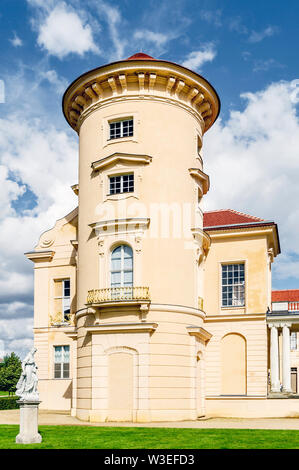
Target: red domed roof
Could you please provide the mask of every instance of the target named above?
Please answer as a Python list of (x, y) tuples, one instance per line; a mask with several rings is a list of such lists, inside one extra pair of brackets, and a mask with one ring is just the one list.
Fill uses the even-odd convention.
[(139, 52), (126, 59), (127, 60), (157, 60), (152, 57), (148, 55), (141, 52)]

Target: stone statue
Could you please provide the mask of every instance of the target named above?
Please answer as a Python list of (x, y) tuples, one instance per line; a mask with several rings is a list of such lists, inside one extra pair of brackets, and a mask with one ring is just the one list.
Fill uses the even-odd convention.
[(34, 359), (34, 355), (37, 350), (34, 346), (22, 362), (22, 373), (18, 382), (16, 386), (16, 395), (20, 397), (20, 401), (39, 401), (39, 395), (37, 389), (38, 380), (37, 375), (37, 367)]

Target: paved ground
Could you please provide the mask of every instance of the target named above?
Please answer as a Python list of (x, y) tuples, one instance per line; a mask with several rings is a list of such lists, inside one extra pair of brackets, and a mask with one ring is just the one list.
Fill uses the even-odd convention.
[[(150, 427), (162, 427), (185, 428), (228, 428), (251, 429), (280, 429), (299, 430), (299, 418), (274, 418), (262, 419), (212, 418), (204, 418), (197, 421), (170, 422), (156, 423), (90, 423), (81, 421), (67, 414), (59, 412), (48, 412), (41, 410), (39, 412), (39, 424), (44, 425), (78, 425), (101, 426), (119, 426)], [(19, 424), (19, 410), (0, 410), (0, 424)]]

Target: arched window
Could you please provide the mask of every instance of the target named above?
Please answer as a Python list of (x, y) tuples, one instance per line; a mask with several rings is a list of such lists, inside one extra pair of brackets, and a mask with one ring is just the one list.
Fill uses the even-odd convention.
[(133, 251), (128, 245), (124, 245), (120, 245), (113, 250), (111, 256), (111, 288), (124, 287), (133, 287)]

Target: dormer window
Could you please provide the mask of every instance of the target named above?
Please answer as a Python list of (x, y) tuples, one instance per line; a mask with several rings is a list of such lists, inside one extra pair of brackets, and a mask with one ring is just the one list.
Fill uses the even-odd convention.
[(110, 176), (109, 179), (109, 194), (119, 194), (123, 193), (134, 192), (134, 173), (129, 173), (131, 174), (124, 174), (116, 176)]
[(110, 135), (110, 139), (116, 139), (120, 138), (133, 136), (133, 118), (130, 118), (126, 119), (109, 122)]

